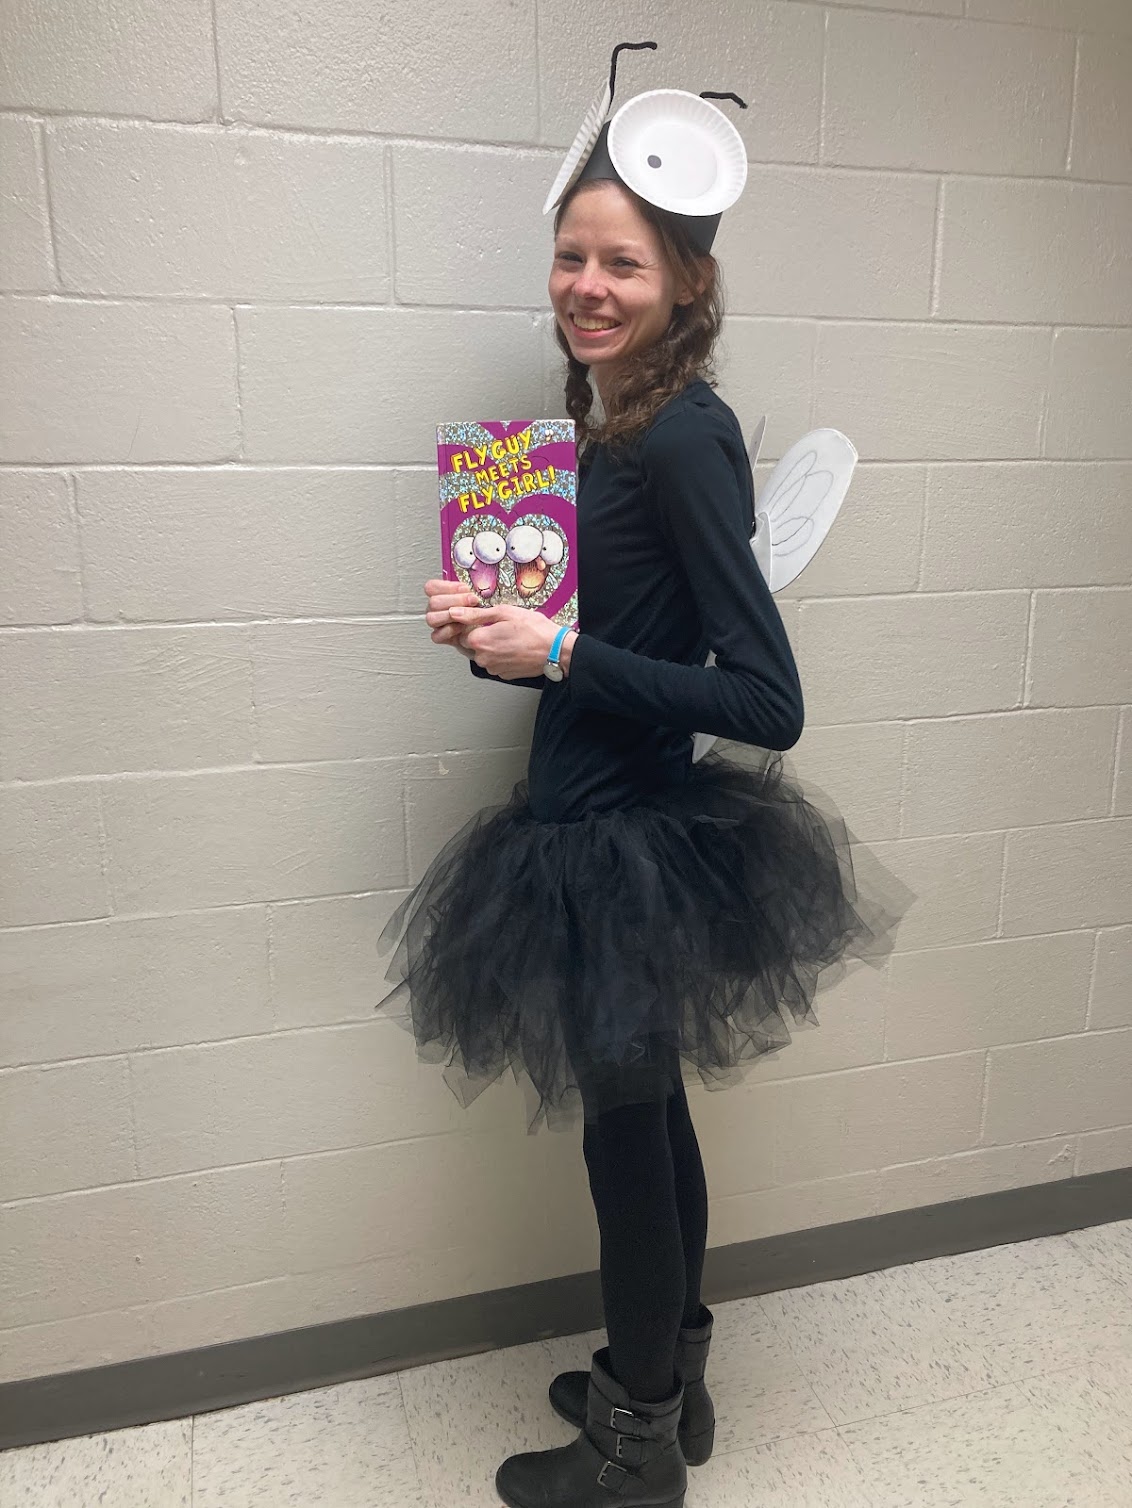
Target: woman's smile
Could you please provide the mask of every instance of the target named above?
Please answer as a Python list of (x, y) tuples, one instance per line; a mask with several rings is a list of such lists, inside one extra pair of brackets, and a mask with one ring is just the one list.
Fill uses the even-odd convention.
[(570, 315), (572, 331), (578, 338), (590, 341), (610, 334), (621, 327), (621, 322), (610, 317), (589, 315), (579, 312), (575, 312)]

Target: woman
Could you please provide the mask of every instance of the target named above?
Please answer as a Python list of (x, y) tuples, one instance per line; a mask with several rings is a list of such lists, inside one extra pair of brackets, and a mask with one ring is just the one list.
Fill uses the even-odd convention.
[[(402, 980), (418, 1042), (446, 1049), (466, 1099), (510, 1066), (534, 1083), (541, 1113), (563, 1112), (581, 1093), (584, 1153), (601, 1239), (601, 1278), (608, 1346), (595, 1353), (590, 1373), (566, 1373), (551, 1384), (552, 1405), (583, 1431), (571, 1446), (510, 1457), (498, 1470), (497, 1491), (510, 1508), (590, 1508), (614, 1502), (679, 1508), (691, 1464), (710, 1456), (715, 1420), (703, 1376), (713, 1317), (699, 1299), (707, 1233), (707, 1185), (680, 1069), (683, 1056), (708, 1080), (789, 1039), (785, 1017), (808, 1017), (819, 974), (850, 952), (884, 952), (888, 917), (860, 914), (844, 826), (813, 808), (769, 755), (754, 769), (714, 755), (692, 764), (692, 734), (702, 730), (771, 751), (790, 749), (803, 729), (803, 692), (782, 622), (748, 545), (753, 526), (753, 486), (739, 423), (708, 380), (723, 313), (719, 270), (696, 225), (641, 198), (616, 176), (581, 176), (558, 207), (549, 291), (559, 344), (567, 357), (566, 406), (579, 431), (579, 625), (563, 637), (542, 614), (514, 606), (484, 607), (450, 581), (426, 583), (431, 639), (469, 657), (474, 673), (540, 690), (527, 778), (505, 806), (481, 813), (449, 842), (385, 931), (383, 942), (401, 941), (389, 978)], [(602, 399), (604, 422), (592, 416), (591, 381)], [(560, 677), (547, 660), (558, 638)]]

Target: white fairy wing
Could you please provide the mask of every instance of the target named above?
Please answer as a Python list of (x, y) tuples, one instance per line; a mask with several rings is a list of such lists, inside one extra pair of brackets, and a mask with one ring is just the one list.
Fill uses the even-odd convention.
[[(756, 502), (756, 529), (750, 543), (756, 562), (773, 593), (792, 583), (814, 557), (828, 533), (846, 495), (858, 457), (854, 446), (841, 432), (829, 428), (812, 431), (792, 446), (774, 467)], [(701, 759), (716, 741), (715, 735), (696, 733), (693, 742), (693, 763)], [(765, 427), (765, 417), (759, 421), (749, 449), (753, 467)], [(707, 666), (715, 663), (715, 654), (708, 654)]]
[[(844, 434), (827, 427), (810, 432), (792, 446), (774, 468), (757, 500), (757, 517), (765, 515), (769, 526), (770, 573), (764, 572), (773, 593), (792, 583), (813, 558), (827, 535), (845, 497), (858, 458), (856, 450)], [(751, 543), (757, 559), (767, 549), (758, 529)]]
[(608, 79), (587, 112), (572, 145), (561, 166), (545, 202), (543, 213), (548, 214), (559, 202), (580, 174), (587, 161), (608, 116), (613, 101)]

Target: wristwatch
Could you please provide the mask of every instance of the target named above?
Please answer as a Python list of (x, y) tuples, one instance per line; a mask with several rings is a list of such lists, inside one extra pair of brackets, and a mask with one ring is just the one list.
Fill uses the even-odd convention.
[(564, 678), (564, 672), (559, 662), (559, 658), (562, 645), (567, 635), (577, 628), (576, 623), (562, 626), (555, 637), (546, 662), (543, 668), (543, 673), (546, 679), (552, 682), (561, 682)]

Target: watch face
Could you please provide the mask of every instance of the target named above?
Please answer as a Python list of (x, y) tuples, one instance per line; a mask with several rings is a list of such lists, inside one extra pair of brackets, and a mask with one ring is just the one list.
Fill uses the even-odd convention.
[(548, 661), (544, 668), (544, 674), (547, 679), (553, 682), (559, 682), (563, 680), (564, 674), (560, 665)]

